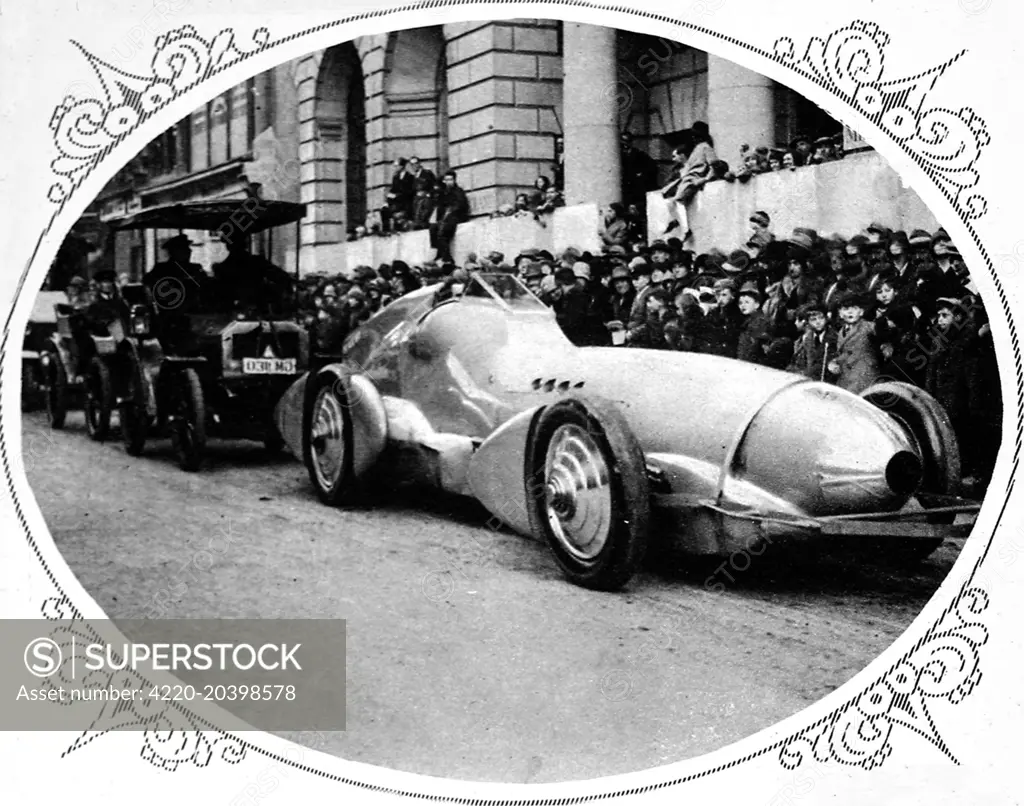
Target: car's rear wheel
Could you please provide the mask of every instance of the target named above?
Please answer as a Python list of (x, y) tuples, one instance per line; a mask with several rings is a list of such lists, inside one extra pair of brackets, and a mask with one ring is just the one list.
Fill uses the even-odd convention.
[(46, 406), (49, 424), (52, 429), (59, 430), (64, 427), (69, 404), (70, 395), (67, 374), (59, 355), (51, 354), (47, 363), (46, 377), (48, 381), (46, 393)]
[(108, 435), (114, 402), (113, 385), (110, 370), (106, 363), (97, 356), (91, 360), (86, 382), (85, 416), (88, 435), (95, 441), (105, 441)]
[(547, 543), (566, 577), (576, 585), (599, 590), (617, 590), (625, 586), (639, 569), (647, 547), (650, 516), (650, 496), (643, 452), (621, 413), (612, 404), (596, 399), (569, 397), (551, 405), (541, 412), (531, 436), (526, 459), (526, 494), (532, 530)]
[(198, 375), (194, 369), (188, 368), (179, 371), (174, 381), (174, 411), (171, 427), (172, 445), (181, 469), (187, 472), (195, 472), (200, 468), (206, 444), (206, 416), (203, 392)]
[(120, 429), (123, 443), (126, 451), (129, 455), (138, 456), (143, 453), (149, 430), (149, 417), (146, 407), (139, 367), (133, 363), (130, 369), (126, 392), (119, 409)]
[(351, 389), (345, 378), (327, 374), (311, 378), (308, 385), (308, 400), (303, 432), (304, 457), (311, 481), (321, 501), (330, 506), (341, 506), (352, 502), (358, 491), (353, 470), (353, 427), (351, 413)]
[[(898, 423), (916, 445), (922, 460), (922, 481), (916, 493), (922, 504), (929, 505), (929, 496), (955, 496), (959, 494), (961, 468), (959, 447), (949, 418), (937, 400), (920, 388), (901, 382), (883, 382), (875, 385), (864, 391), (862, 397), (884, 411)], [(867, 547), (882, 560), (890, 564), (909, 566), (922, 562), (943, 544), (943, 538), (921, 538), (901, 540), (897, 538), (883, 542), (872, 541)], [(951, 524), (956, 516), (952, 513), (941, 513), (927, 517), (928, 522), (939, 524)]]

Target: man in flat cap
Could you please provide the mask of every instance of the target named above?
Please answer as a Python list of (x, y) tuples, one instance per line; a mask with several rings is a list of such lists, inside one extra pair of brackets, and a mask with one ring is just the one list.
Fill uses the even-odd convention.
[(713, 286), (716, 304), (708, 313), (704, 323), (707, 340), (705, 351), (710, 354), (733, 358), (736, 358), (740, 332), (743, 322), (743, 317), (736, 302), (736, 283), (730, 278), (723, 278), (716, 281)]

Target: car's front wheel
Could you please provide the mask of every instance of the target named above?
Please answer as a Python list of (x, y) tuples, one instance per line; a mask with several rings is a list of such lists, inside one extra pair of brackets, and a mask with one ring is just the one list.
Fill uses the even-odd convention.
[(48, 382), (46, 392), (46, 406), (49, 424), (52, 429), (57, 430), (63, 429), (69, 405), (70, 392), (67, 374), (59, 354), (54, 353), (48, 356), (47, 367), (45, 376)]
[(531, 526), (535, 534), (546, 541), (566, 577), (576, 585), (599, 590), (617, 590), (626, 585), (639, 569), (647, 547), (650, 516), (650, 494), (643, 453), (626, 420), (614, 405), (601, 400), (568, 396), (543, 410), (535, 426), (526, 456), (526, 493)]
[(146, 406), (140, 367), (133, 364), (130, 369), (128, 388), (119, 408), (120, 428), (123, 443), (126, 451), (129, 455), (138, 456), (143, 453), (149, 430), (149, 417)]
[(94, 357), (90, 363), (89, 372), (86, 383), (85, 415), (88, 434), (95, 441), (104, 441), (108, 436), (114, 401), (113, 385), (110, 370), (106, 363), (98, 357)]
[(181, 469), (191, 473), (199, 470), (206, 444), (206, 416), (203, 392), (198, 375), (194, 369), (187, 368), (179, 371), (174, 383), (175, 407), (171, 428), (172, 444)]
[(330, 506), (340, 506), (352, 502), (357, 492), (353, 468), (353, 428), (351, 412), (352, 392), (346, 378), (329, 373), (310, 377), (303, 437), (304, 445), (304, 458), (311, 481), (321, 501)]

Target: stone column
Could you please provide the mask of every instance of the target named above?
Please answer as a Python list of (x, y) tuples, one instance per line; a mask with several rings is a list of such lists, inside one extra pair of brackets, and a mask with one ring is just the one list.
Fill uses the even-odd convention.
[(708, 53), (708, 123), (718, 157), (725, 160), (734, 170), (739, 164), (739, 147), (746, 142), (753, 149), (763, 145), (772, 148), (775, 144), (774, 84), (771, 79), (724, 59)]
[(253, 124), (254, 130), (254, 135), (258, 135), (272, 124), (272, 114), (273, 70), (269, 70), (256, 76), (253, 83), (252, 103), (254, 104)]
[(617, 93), (616, 30), (607, 27), (566, 22), (563, 29), (564, 75), (563, 94), (565, 165), (565, 200), (567, 205), (595, 202), (602, 207), (621, 200), (621, 163)]

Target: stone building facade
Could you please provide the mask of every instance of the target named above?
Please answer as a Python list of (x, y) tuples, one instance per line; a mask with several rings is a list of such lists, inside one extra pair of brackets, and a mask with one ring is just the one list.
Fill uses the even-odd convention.
[[(600, 27), (540, 18), (446, 24), (358, 38), (303, 56), (244, 82), (200, 107), (147, 148), (102, 195), (100, 204), (148, 206), (173, 201), (241, 197), (249, 183), (258, 183), (265, 197), (307, 203), (307, 216), (301, 226), (301, 261), (305, 270), (325, 269), (352, 229), (381, 207), (398, 157), (418, 156), (435, 174), (454, 168), (469, 197), (473, 217), (486, 216), (531, 187), (538, 176), (562, 173), (567, 204), (605, 204), (620, 199), (620, 132), (633, 132), (636, 145), (656, 158), (667, 181), (671, 147), (696, 120), (708, 121), (720, 157), (735, 164), (740, 144), (783, 145), (801, 128), (813, 135), (838, 132), (842, 127), (792, 91), (735, 64), (672, 41)], [(296, 258), (296, 233), (282, 232), (258, 245), (280, 264), (289, 266)], [(135, 264), (155, 259), (155, 243), (122, 235), (119, 250), (131, 252)], [(214, 260), (219, 246), (210, 243), (197, 257)], [(197, 232), (192, 240), (209, 241)]]

